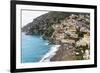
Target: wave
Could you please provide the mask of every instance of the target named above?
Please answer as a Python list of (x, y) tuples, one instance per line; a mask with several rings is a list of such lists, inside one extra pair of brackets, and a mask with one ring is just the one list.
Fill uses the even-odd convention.
[(48, 41), (47, 43), (46, 41), (45, 45), (49, 45)]
[(53, 45), (55, 46), (51, 47), (49, 52), (48, 53), (47, 52), (45, 56), (44, 54), (44, 57), (39, 61), (42, 62), (49, 62), (51, 58), (55, 55), (57, 50), (59, 49), (57, 48), (61, 46), (59, 45)]

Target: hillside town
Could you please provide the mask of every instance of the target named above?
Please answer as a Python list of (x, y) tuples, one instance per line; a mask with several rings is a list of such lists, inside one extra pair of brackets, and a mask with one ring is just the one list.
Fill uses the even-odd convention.
[[(86, 60), (90, 58), (89, 56), (90, 54), (90, 49), (89, 51), (90, 46), (89, 43), (90, 45), (89, 36), (90, 38), (90, 33), (89, 28), (86, 28), (88, 27), (81, 25), (86, 23), (83, 21), (87, 20), (89, 23), (89, 20), (85, 18), (85, 17), (81, 15), (79, 16), (73, 14), (69, 17), (65, 17), (67, 18), (60, 23), (62, 24), (56, 24), (52, 26), (55, 30), (52, 36), (51, 37), (54, 41), (55, 44), (61, 44), (60, 48), (57, 53), (51, 60), (57, 60), (55, 61), (60, 60), (66, 60), (64, 61), (69, 60), (73, 60), (77, 59), (81, 60), (82, 59)], [(60, 58), (58, 57), (61, 56)]]

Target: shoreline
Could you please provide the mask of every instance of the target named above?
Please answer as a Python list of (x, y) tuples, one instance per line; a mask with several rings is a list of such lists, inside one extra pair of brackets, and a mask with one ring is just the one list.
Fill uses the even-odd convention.
[(47, 52), (39, 62), (50, 62), (50, 60), (56, 53), (59, 49), (60, 45), (55, 45), (50, 48), (49, 52)]

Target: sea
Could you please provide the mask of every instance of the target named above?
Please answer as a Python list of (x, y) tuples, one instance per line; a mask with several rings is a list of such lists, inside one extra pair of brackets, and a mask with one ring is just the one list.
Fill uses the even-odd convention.
[(59, 45), (49, 44), (49, 41), (48, 40), (44, 40), (41, 35), (27, 35), (23, 32), (22, 31), (21, 44), (21, 63), (30, 63), (41, 62), (50, 61), (50, 58), (55, 54), (53, 53), (57, 51), (57, 47), (59, 47)]

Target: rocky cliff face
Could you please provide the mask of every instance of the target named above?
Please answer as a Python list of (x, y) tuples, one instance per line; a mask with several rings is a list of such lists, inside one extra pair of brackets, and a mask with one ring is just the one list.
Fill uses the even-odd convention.
[(89, 43), (90, 43), (89, 39), (90, 35), (90, 15), (87, 13), (80, 13), (64, 12), (56, 12), (52, 11), (40, 16), (33, 20), (34, 21), (30, 23), (26, 26), (22, 28), (22, 31), (27, 33), (25, 34), (30, 34), (30, 35), (34, 34), (38, 34), (42, 35), (44, 39), (48, 39), (51, 43), (62, 45), (58, 48), (60, 49), (57, 51), (55, 56), (51, 58), (51, 61), (59, 61), (74, 60), (78, 60), (89, 59), (89, 53), (90, 53), (89, 51), (90, 47)]
[(28, 25), (24, 27), (23, 26), (22, 31), (24, 31), (28, 34), (35, 34), (33, 33), (43, 34), (45, 30), (46, 31), (50, 26), (51, 28), (51, 24), (52, 25), (55, 23), (60, 23), (61, 21), (62, 20), (66, 17), (70, 15), (68, 14), (67, 14), (64, 12), (49, 12), (45, 14), (40, 16), (33, 20), (33, 22), (31, 22), (28, 24), (26, 24)]

